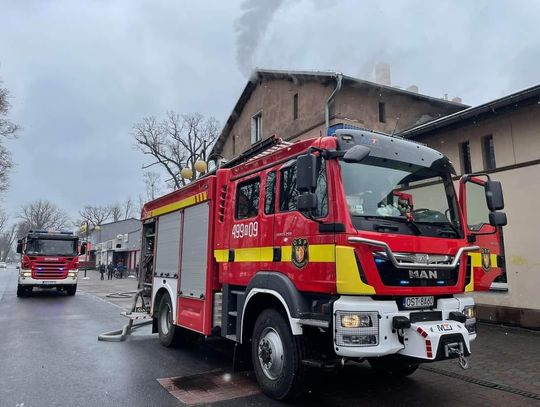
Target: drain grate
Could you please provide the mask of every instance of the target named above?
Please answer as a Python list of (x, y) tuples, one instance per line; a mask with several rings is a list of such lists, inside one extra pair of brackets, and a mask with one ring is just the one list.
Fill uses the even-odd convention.
[(463, 381), (474, 384), (518, 395), (536, 400), (540, 400), (540, 394), (535, 393), (519, 389), (509, 386), (488, 381), (471, 377), (457, 373), (431, 367), (421, 366), (420, 368), (427, 371), (443, 375)]

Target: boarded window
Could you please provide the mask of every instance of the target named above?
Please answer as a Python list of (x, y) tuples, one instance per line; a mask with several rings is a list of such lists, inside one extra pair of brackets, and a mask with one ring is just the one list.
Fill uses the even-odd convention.
[(496, 169), (495, 156), (493, 139), (492, 135), (482, 137), (482, 145), (484, 164), (484, 169), (487, 170)]
[(470, 145), (469, 141), (465, 141), (467, 142), (460, 143), (460, 152), (461, 170), (462, 174), (471, 174), (472, 172), (471, 158), (470, 149)]
[(260, 178), (255, 178), (239, 184), (237, 188), (236, 201), (236, 219), (245, 219), (254, 217), (258, 215), (259, 202), (260, 182)]

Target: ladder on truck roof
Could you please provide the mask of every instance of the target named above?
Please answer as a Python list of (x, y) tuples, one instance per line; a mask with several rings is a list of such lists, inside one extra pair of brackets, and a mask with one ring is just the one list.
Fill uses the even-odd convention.
[(289, 146), (294, 143), (287, 142), (274, 135), (270, 137), (257, 143), (243, 153), (222, 165), (221, 168), (230, 168), (238, 165), (244, 163), (254, 161), (260, 158), (271, 154), (281, 149)]

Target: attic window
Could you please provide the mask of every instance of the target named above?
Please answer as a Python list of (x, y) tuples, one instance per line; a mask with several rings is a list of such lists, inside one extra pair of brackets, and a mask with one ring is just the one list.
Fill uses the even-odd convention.
[(255, 114), (257, 115), (252, 116), (251, 123), (251, 143), (253, 144), (261, 140), (262, 138), (262, 111)]

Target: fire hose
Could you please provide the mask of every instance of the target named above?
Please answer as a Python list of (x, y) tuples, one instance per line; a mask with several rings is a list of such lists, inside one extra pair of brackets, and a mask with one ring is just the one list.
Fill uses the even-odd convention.
[[(134, 324), (134, 319), (130, 317), (127, 324), (120, 329), (104, 333), (98, 335), (98, 341), (102, 341), (119, 342), (124, 341), (129, 334), (134, 330), (141, 327), (152, 323), (152, 320), (147, 320)], [(128, 298), (135, 294), (133, 297), (133, 304), (131, 308), (131, 312), (126, 313), (126, 316), (130, 316), (130, 314), (137, 311), (137, 303), (140, 296), (144, 309), (144, 300), (142, 296), (142, 290), (137, 290), (139, 291), (123, 292), (108, 294), (107, 297), (112, 298)]]

